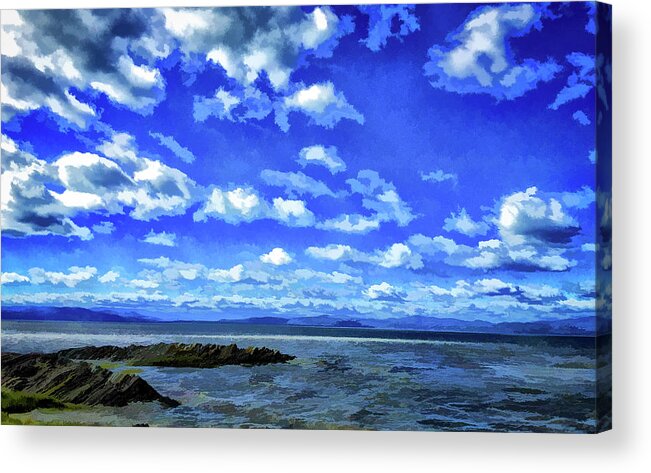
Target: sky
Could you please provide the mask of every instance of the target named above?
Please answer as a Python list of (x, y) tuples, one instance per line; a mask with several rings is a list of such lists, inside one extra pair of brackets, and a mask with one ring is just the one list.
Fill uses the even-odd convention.
[(596, 297), (595, 272), (610, 269), (611, 255), (600, 244), (599, 221), (609, 220), (609, 189), (596, 188), (595, 128), (609, 108), (610, 63), (595, 50), (598, 23), (594, 3), (556, 4), (470, 4), (154, 9), (2, 11), (2, 300), (4, 304), (96, 307), (156, 314), (164, 318), (219, 319), (266, 315), (289, 317), (327, 315), (356, 318), (427, 316), (498, 322), (540, 320), (591, 316), (602, 301)]

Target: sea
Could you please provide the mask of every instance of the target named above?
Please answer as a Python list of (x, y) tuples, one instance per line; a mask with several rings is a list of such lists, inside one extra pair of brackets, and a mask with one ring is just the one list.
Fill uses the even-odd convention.
[[(122, 408), (100, 407), (64, 411), (44, 410), (31, 412), (32, 419), (42, 422), (116, 426), (252, 428), (408, 430), (587, 433), (596, 431), (597, 371), (609, 361), (596, 358), (595, 337), (525, 336), (385, 330), (364, 328), (331, 328), (276, 325), (235, 324), (204, 322), (130, 323), (32, 321), (2, 321), (2, 352), (53, 352), (61, 349), (84, 346), (146, 344), (165, 342), (236, 344), (241, 347), (266, 346), (297, 357), (292, 362), (260, 366), (226, 366), (210, 369), (155, 367), (136, 367), (139, 375), (162, 394), (181, 402), (177, 408), (167, 408), (155, 403), (134, 403)], [(131, 366), (114, 366), (111, 370), (135, 369)]]

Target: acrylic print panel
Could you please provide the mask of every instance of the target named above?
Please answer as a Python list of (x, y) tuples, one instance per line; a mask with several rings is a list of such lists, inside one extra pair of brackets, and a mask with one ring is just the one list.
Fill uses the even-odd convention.
[(611, 114), (610, 6), (592, 3), (462, 4), (150, 9), (2, 11), (2, 424), (594, 433), (610, 428)]

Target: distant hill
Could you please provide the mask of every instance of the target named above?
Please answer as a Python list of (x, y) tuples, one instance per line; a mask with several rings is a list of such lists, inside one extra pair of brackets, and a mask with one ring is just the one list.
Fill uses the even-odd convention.
[(220, 323), (245, 324), (272, 325), (286, 325), (289, 320), (285, 318), (268, 316), (266, 317), (253, 317), (242, 319), (237, 319), (231, 320), (223, 319), (217, 321)]
[[(597, 333), (611, 333), (611, 321), (589, 317), (528, 322), (501, 322), (495, 323), (479, 320), (470, 321), (451, 318), (442, 318), (423, 316), (411, 316), (399, 318), (379, 319), (361, 318), (339, 315), (320, 315), (290, 318), (269, 316), (217, 320), (218, 323), (241, 324), (301, 326), (343, 328), (376, 328), (380, 329), (472, 333), (502, 334), (551, 335), (568, 335), (591, 336)], [(2, 320), (39, 320), (105, 322), (159, 322), (163, 320), (150, 317), (146, 317), (136, 313), (118, 313), (106, 310), (66, 307), (35, 307), (11, 306), (2, 308)], [(184, 319), (187, 323), (192, 320)]]
[(157, 320), (136, 314), (119, 314), (109, 311), (72, 307), (60, 307), (12, 306), (8, 307), (4, 306), (1, 311), (1, 316), (3, 320), (29, 320), (44, 321), (48, 320), (61, 321), (100, 322), (151, 322)]

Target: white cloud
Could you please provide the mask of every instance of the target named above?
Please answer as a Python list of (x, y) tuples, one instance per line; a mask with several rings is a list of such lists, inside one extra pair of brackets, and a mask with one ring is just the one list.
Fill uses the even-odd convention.
[(418, 18), (415, 13), (415, 5), (361, 5), (357, 8), (362, 12), (369, 16), (368, 37), (359, 41), (366, 45), (371, 51), (378, 52), (386, 45), (389, 38), (395, 38), (402, 41), (402, 38), (420, 29)]
[(585, 252), (596, 252), (597, 250), (598, 245), (594, 243), (585, 243), (581, 245), (581, 250)]
[[(168, 281), (186, 280), (193, 281), (206, 273), (206, 268), (203, 264), (189, 263), (170, 259), (166, 257), (159, 257), (157, 258), (142, 258), (137, 260), (139, 263), (162, 270), (159, 276)], [(152, 274), (146, 272), (151, 278)]]
[(343, 92), (336, 92), (333, 83), (329, 82), (319, 83), (308, 86), (302, 85), (291, 95), (284, 98), (282, 102), (276, 104), (276, 113), (275, 120), (277, 125), (285, 132), (289, 130), (289, 114), (294, 111), (300, 112), (309, 117), (311, 123), (332, 129), (341, 119), (348, 119), (363, 125), (364, 117), (347, 100)]
[(408, 240), (409, 243), (417, 248), (421, 252), (427, 254), (432, 254), (443, 253), (448, 255), (452, 255), (458, 253), (460, 249), (465, 250), (469, 249), (469, 247), (458, 245), (454, 240), (441, 236), (430, 237), (420, 234), (412, 235)]
[(417, 253), (413, 253), (409, 246), (402, 243), (395, 243), (389, 247), (386, 251), (381, 253), (378, 258), (373, 259), (381, 266), (387, 268), (405, 267), (411, 269), (419, 269), (423, 267), (423, 263), (421, 257)]
[(158, 287), (159, 287), (159, 283), (155, 281), (151, 280), (137, 279), (133, 279), (135, 280), (131, 280), (129, 284), (135, 287), (142, 289), (154, 289)]
[(99, 277), (98, 276), (98, 281), (102, 283), (109, 283), (114, 282), (120, 277), (120, 273), (112, 270), (107, 272), (103, 275)]
[(148, 234), (143, 237), (140, 241), (151, 244), (171, 247), (176, 246), (176, 234), (170, 233), (164, 231), (159, 233), (155, 233), (152, 228)]
[[(328, 56), (338, 42), (338, 38), (352, 30), (350, 20), (338, 18), (329, 7), (318, 7), (307, 13), (296, 7), (284, 7), (269, 9), (244, 7), (229, 9), (163, 9), (166, 30), (180, 42), (182, 51), (187, 55), (198, 54), (205, 55), (206, 59), (222, 67), (227, 76), (244, 85), (253, 84), (265, 72), (274, 90), (282, 90), (288, 86), (291, 73), (298, 64), (299, 55), (304, 51), (319, 56)], [(248, 25), (243, 30), (241, 25)]]
[(526, 243), (543, 243), (558, 244), (567, 243), (579, 232), (580, 228), (576, 220), (565, 213), (560, 202), (552, 197), (547, 201), (536, 196), (538, 191), (536, 187), (530, 187), (524, 192), (518, 192), (510, 195), (503, 199), (500, 209), (498, 224), (503, 239), (508, 243), (514, 245)]
[(349, 245), (331, 244), (324, 247), (317, 247), (313, 246), (309, 247), (305, 250), (306, 254), (312, 257), (320, 259), (335, 260), (333, 261), (351, 258), (355, 251)]
[[(3, 231), (3, 235), (12, 236), (43, 235), (60, 235), (88, 240), (93, 237), (90, 229), (78, 226), (71, 218), (79, 211), (83, 211), (84, 207), (73, 206), (75, 199), (69, 199), (70, 193), (63, 196), (50, 191), (45, 185), (52, 182), (59, 183), (58, 175), (51, 164), (19, 149), (18, 145), (3, 134), (2, 139), (2, 170), (0, 187)], [(83, 203), (90, 205), (93, 202), (87, 201)]]
[(334, 218), (325, 220), (324, 222), (317, 224), (317, 228), (339, 231), (347, 233), (367, 233), (372, 230), (378, 229), (380, 225), (380, 221), (373, 217), (367, 217), (356, 214), (352, 215), (344, 214)]
[(244, 273), (244, 266), (241, 264), (239, 264), (234, 266), (229, 269), (212, 269), (208, 271), (207, 275), (207, 279), (219, 282), (229, 283), (230, 282), (237, 282), (242, 280)]
[[(561, 106), (567, 103), (584, 97), (594, 88), (596, 81), (595, 67), (596, 63), (594, 56), (578, 52), (573, 52), (566, 57), (569, 64), (576, 70), (568, 77), (566, 86), (561, 89), (554, 100), (549, 106), (550, 109), (556, 110)], [(583, 114), (586, 120), (588, 117)]]
[(453, 173), (447, 173), (442, 170), (438, 170), (427, 173), (420, 172), (421, 179), (426, 182), (434, 182), (439, 183), (448, 180), (452, 182), (456, 185), (458, 182), (458, 176)]
[(305, 202), (298, 200), (287, 200), (280, 197), (273, 199), (273, 207), (277, 219), (283, 222), (288, 222), (295, 226), (311, 226), (314, 222), (314, 214), (306, 208)]
[(228, 192), (216, 187), (211, 192), (210, 196), (201, 208), (194, 213), (193, 218), (195, 222), (204, 222), (209, 217), (217, 218), (231, 224), (237, 224), (262, 219), (271, 219), (289, 226), (304, 227), (314, 225), (314, 214), (306, 206), (305, 202), (298, 200), (284, 199), (278, 196), (270, 203), (261, 198), (254, 189), (238, 187)]
[(111, 234), (113, 233), (115, 229), (115, 225), (110, 221), (103, 221), (98, 224), (92, 226), (92, 230), (94, 233), (103, 234)]
[(402, 227), (407, 225), (418, 216), (413, 214), (409, 205), (400, 198), (393, 183), (383, 180), (376, 171), (366, 169), (359, 171), (356, 178), (346, 180), (352, 192), (363, 196), (362, 203), (363, 207), (376, 213), (370, 218), (378, 224), (382, 222), (393, 222)]
[(596, 306), (594, 299), (580, 299), (570, 298), (565, 300), (560, 301), (560, 304), (574, 310), (581, 311), (594, 311)]
[[(111, 101), (142, 114), (147, 114), (164, 98), (164, 82), (160, 73), (153, 65), (157, 58), (140, 46), (142, 40), (149, 37), (156, 23), (157, 11), (144, 9), (136, 10), (116, 9), (100, 13), (95, 10), (23, 10), (14, 15), (20, 17), (20, 24), (2, 24), (3, 39), (8, 39), (12, 50), (3, 60), (3, 105), (9, 109), (3, 111), (3, 118), (31, 109), (46, 108), (65, 122), (84, 128), (95, 116), (95, 110), (73, 95), (72, 88), (87, 92), (95, 90), (105, 94)], [(123, 29), (129, 31), (129, 35), (117, 35), (113, 32)], [(131, 55), (137, 51), (139, 65), (135, 63)]]
[(487, 93), (499, 99), (514, 99), (537, 87), (540, 82), (549, 82), (562, 70), (561, 66), (551, 59), (542, 62), (531, 58), (520, 59), (514, 56), (510, 43), (510, 38), (525, 36), (533, 27), (542, 28), (540, 20), (547, 15), (547, 6), (540, 4), (505, 4), (478, 7), (468, 17), (458, 30), (447, 37), (447, 44), (434, 46), (428, 51), (430, 61), (425, 64), (425, 73), (434, 87), (463, 94), (470, 93)]
[(596, 199), (596, 195), (594, 191), (588, 186), (583, 186), (581, 190), (574, 192), (568, 192), (562, 193), (561, 198), (566, 207), (571, 208), (584, 209), (588, 208), (590, 204), (594, 203)]
[(310, 269), (297, 269), (293, 274), (301, 280), (318, 279), (324, 282), (341, 285), (353, 283), (357, 284), (361, 284), (363, 281), (361, 277), (357, 277), (344, 273), (336, 271), (329, 273), (321, 272)]
[(13, 272), (3, 272), (0, 277), (0, 284), (6, 284), (29, 282), (30, 278), (26, 276)]
[(327, 147), (320, 145), (314, 145), (312, 146), (302, 148), (299, 154), (298, 162), (304, 167), (310, 164), (318, 165), (326, 167), (332, 174), (335, 174), (346, 170), (346, 164), (338, 155), (337, 148), (333, 146)]
[(316, 197), (325, 196), (335, 197), (336, 195), (327, 185), (320, 181), (314, 179), (301, 172), (284, 172), (265, 169), (261, 171), (260, 176), (266, 184), (284, 188), (290, 197), (298, 196), (309, 195)]
[(48, 271), (37, 267), (31, 268), (28, 272), (31, 283), (37, 285), (46, 283), (55, 285), (62, 284), (68, 287), (75, 287), (80, 283), (92, 279), (97, 272), (97, 269), (91, 266), (80, 267), (76, 266), (72, 266), (68, 269), (68, 273)]
[(149, 132), (150, 136), (154, 138), (163, 146), (170, 150), (176, 156), (184, 162), (189, 164), (195, 161), (195, 156), (188, 148), (184, 147), (177, 142), (175, 138), (171, 136), (167, 136), (160, 133)]
[(443, 229), (449, 232), (455, 231), (471, 237), (478, 235), (484, 235), (489, 231), (489, 226), (484, 222), (480, 221), (476, 222), (469, 216), (465, 208), (462, 208), (458, 214), (452, 213), (444, 221)]
[(397, 288), (390, 284), (386, 282), (381, 282), (381, 283), (372, 285), (367, 288), (364, 293), (369, 299), (378, 300), (398, 300), (402, 299), (401, 293)]
[(283, 249), (278, 247), (273, 249), (268, 253), (260, 256), (260, 261), (277, 266), (289, 264), (292, 261), (292, 257)]

